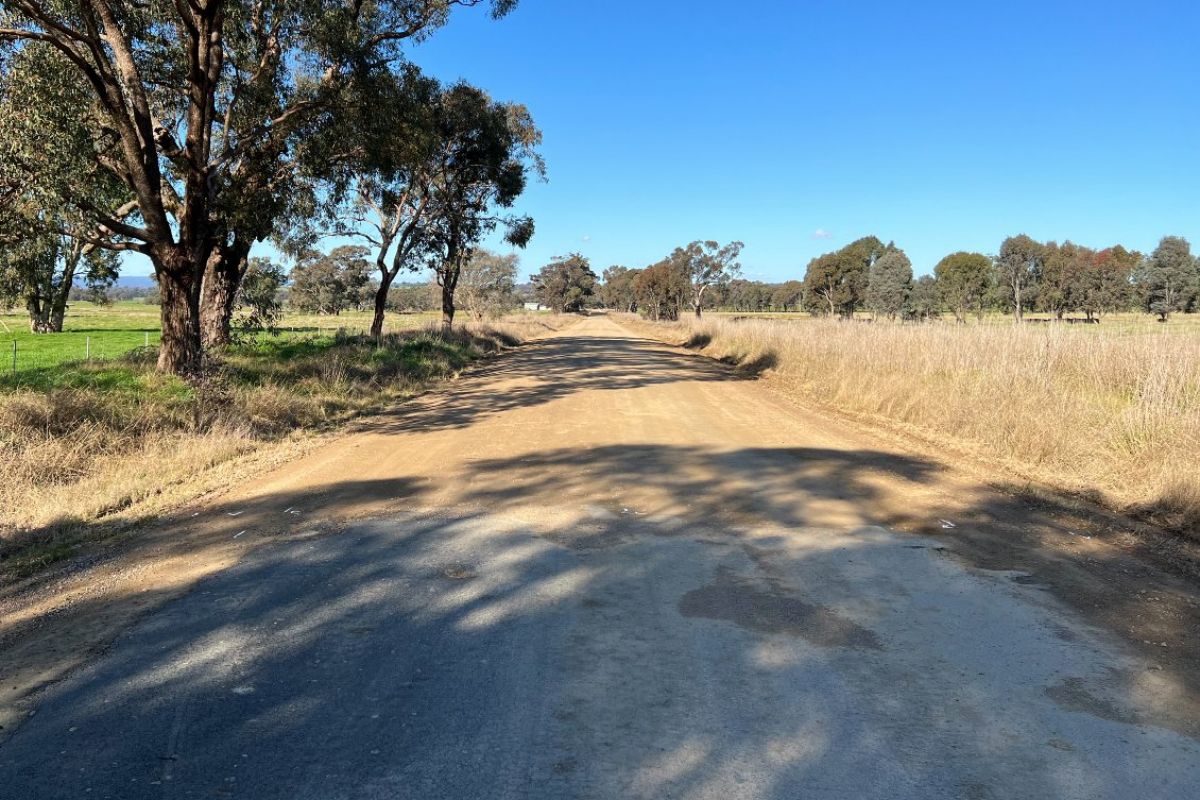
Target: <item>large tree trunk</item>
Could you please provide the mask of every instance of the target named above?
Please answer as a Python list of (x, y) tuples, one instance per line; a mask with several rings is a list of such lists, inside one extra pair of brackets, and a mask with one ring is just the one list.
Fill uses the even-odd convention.
[(51, 285), (49, 289), (49, 297), (44, 296), (30, 297), (27, 301), (27, 308), (30, 318), (30, 328), (32, 333), (39, 333), (62, 332), (65, 318), (66, 307), (71, 284), (67, 283), (60, 287)]
[(64, 323), (68, 297), (70, 290), (70, 284), (68, 283), (62, 287), (62, 288), (53, 299), (49, 317), (50, 329), (54, 332), (62, 332)]
[(439, 276), (441, 288), (442, 312), (442, 320), (443, 328), (448, 331), (452, 328), (455, 311), (454, 297), (461, 272), (461, 264), (458, 251), (454, 249), (443, 263)]
[(160, 288), (162, 333), (157, 366), (159, 371), (185, 376), (193, 373), (199, 368), (201, 353), (201, 341), (199, 319), (199, 289), (196, 269), (183, 248), (175, 247), (154, 259)]
[[(62, 332), (67, 303), (77, 267), (82, 252), (80, 244), (72, 243), (66, 252), (62, 252), (61, 245), (56, 245), (52, 259), (50, 272), (39, 278), (26, 297), (26, 306), (29, 313), (31, 333)], [(55, 271), (61, 253), (63, 268), (62, 276), (57, 276)]]
[(231, 342), (231, 322), (238, 290), (246, 271), (249, 246), (235, 239), (235, 243), (231, 247), (216, 248), (207, 261), (201, 289), (200, 318), (202, 340), (204, 347), (223, 347)]
[(74, 278), (84, 254), (84, 244), (77, 240), (71, 240), (64, 254), (63, 274), (57, 287), (52, 287), (50, 302), (50, 325), (52, 331), (60, 333), (63, 329), (64, 321), (70, 293), (73, 286)]
[(395, 275), (383, 272), (381, 276), (380, 284), (374, 298), (374, 315), (370, 335), (378, 341), (382, 338), (385, 319), (386, 306), (390, 285)]
[(30, 320), (30, 331), (36, 334), (43, 333), (54, 332), (50, 318), (49, 309), (48, 305), (39, 297), (29, 297), (26, 304)]
[(444, 329), (451, 330), (455, 313), (454, 296), (454, 290), (452, 282), (448, 280), (444, 280), (442, 284), (441, 300), (442, 318), (442, 324)]
[(46, 295), (47, 288), (52, 286), (53, 280), (52, 274), (44, 279), (39, 274), (25, 289), (25, 303), (30, 323), (30, 331), (35, 334), (51, 332), (49, 316), (49, 305)]

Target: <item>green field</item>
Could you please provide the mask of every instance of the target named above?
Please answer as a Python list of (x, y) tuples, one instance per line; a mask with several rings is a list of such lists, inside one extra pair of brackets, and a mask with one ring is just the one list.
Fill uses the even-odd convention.
[[(138, 301), (127, 301), (104, 306), (86, 302), (73, 302), (66, 316), (63, 333), (36, 334), (30, 333), (27, 315), (19, 308), (0, 313), (0, 376), (56, 367), (64, 363), (115, 358), (143, 346), (157, 346), (160, 335), (159, 307)], [(340, 329), (353, 333), (365, 333), (369, 328), (372, 315), (368, 312), (347, 312), (337, 316), (286, 314), (277, 335), (288, 337), (310, 336), (333, 333)], [(388, 314), (387, 328), (389, 332), (419, 327), (438, 319), (436, 314)]]

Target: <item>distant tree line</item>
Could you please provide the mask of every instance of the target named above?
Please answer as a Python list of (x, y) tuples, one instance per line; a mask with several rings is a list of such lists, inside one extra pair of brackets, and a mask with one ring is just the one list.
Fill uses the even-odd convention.
[(741, 266), (738, 258), (744, 244), (735, 241), (724, 245), (712, 240), (698, 241), (676, 248), (662, 260), (641, 269), (613, 266), (605, 270), (597, 298), (602, 306), (629, 312), (639, 312), (653, 320), (673, 320), (690, 310), (698, 318), (704, 309), (730, 306), (733, 297), (744, 303), (749, 301), (748, 293), (766, 285), (740, 279)]
[[(1173, 313), (1195, 311), (1200, 294), (1200, 262), (1192, 255), (1186, 238), (1165, 236), (1148, 256), (1119, 245), (1095, 249), (1069, 242), (1038, 242), (1024, 234), (1004, 239), (996, 256), (962, 252), (949, 254), (935, 266), (930, 286), (935, 302), (932, 313), (951, 312), (958, 321), (993, 310), (1010, 313), (1019, 323), (1032, 311), (1060, 320), (1072, 313), (1094, 321), (1110, 313), (1138, 310), (1152, 313), (1165, 323)], [(874, 311), (868, 298), (864, 305)]]
[(142, 301), (154, 305), (158, 305), (158, 297), (157, 286), (153, 285), (145, 286), (129, 286), (117, 284), (93, 284), (76, 282), (70, 287), (67, 299), (71, 302), (83, 301), (106, 305), (117, 302)]
[(995, 255), (959, 251), (948, 255), (935, 265), (932, 274), (914, 277), (912, 263), (901, 248), (870, 235), (810, 260), (803, 278), (773, 284), (741, 278), (736, 259), (741, 243), (720, 248), (713, 242), (692, 244), (641, 270), (614, 265), (605, 270), (595, 295), (600, 305), (658, 320), (676, 320), (684, 308), (707, 308), (738, 312), (797, 312), (846, 318), (863, 311), (881, 318), (922, 320), (950, 313), (958, 322), (991, 311), (1009, 313), (1020, 322), (1032, 311), (1060, 320), (1072, 313), (1094, 321), (1109, 313), (1143, 309), (1166, 322), (1173, 313), (1200, 311), (1200, 259), (1193, 255), (1186, 238), (1166, 236), (1148, 256), (1118, 245), (1097, 250), (1070, 242), (1038, 242), (1023, 234), (1005, 239)]

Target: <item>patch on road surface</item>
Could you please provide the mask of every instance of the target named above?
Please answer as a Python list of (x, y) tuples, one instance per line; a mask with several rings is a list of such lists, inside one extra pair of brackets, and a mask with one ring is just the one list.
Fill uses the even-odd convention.
[(446, 579), (458, 581), (469, 580), (478, 576), (478, 572), (474, 568), (469, 565), (461, 563), (453, 563), (442, 566), (439, 573)]
[(1084, 713), (1106, 720), (1133, 725), (1141, 723), (1136, 714), (1118, 707), (1115, 703), (1098, 696), (1091, 691), (1082, 677), (1068, 677), (1055, 686), (1048, 687), (1045, 691), (1046, 696), (1063, 709)]
[(718, 569), (716, 579), (708, 585), (688, 592), (679, 602), (678, 608), (683, 617), (702, 618), (731, 622), (743, 628), (764, 633), (778, 633), (802, 638), (814, 645), (824, 647), (846, 647), (864, 649), (883, 649), (876, 634), (826, 607), (809, 603), (778, 585), (760, 584), (723, 567)]
[(632, 524), (598, 524), (590, 523), (580, 524), (576, 523), (565, 528), (556, 530), (543, 534), (544, 538), (557, 545), (578, 552), (584, 552), (606, 550), (622, 546), (635, 539)]

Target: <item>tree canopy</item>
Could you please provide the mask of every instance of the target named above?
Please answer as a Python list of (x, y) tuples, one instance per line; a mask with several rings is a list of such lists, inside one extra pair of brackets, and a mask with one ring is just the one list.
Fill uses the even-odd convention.
[(893, 319), (902, 313), (912, 288), (913, 271), (910, 260), (902, 250), (891, 248), (880, 257), (869, 267), (868, 282), (865, 300), (867, 306), (875, 313)]
[(695, 241), (681, 248), (676, 248), (668, 258), (682, 274), (686, 274), (690, 287), (691, 303), (695, 316), (700, 317), (705, 294), (709, 289), (726, 285), (740, 273), (741, 266), (737, 259), (744, 245), (736, 240), (723, 246), (715, 241)]
[(872, 235), (855, 241), (836, 251), (819, 256), (809, 263), (804, 281), (810, 309), (818, 312), (849, 317), (864, 304), (871, 266), (887, 249), (879, 239)]
[(345, 245), (333, 249), (327, 254), (313, 253), (301, 258), (291, 272), (289, 298), (293, 306), (306, 312), (337, 315), (346, 310), (365, 306), (373, 292), (370, 283), (370, 262), (366, 259), (370, 252), (363, 246)]
[(1026, 235), (1022, 234), (1004, 239), (995, 260), (998, 286), (1003, 287), (1003, 301), (1012, 311), (1017, 322), (1021, 322), (1033, 287), (1041, 270), (1046, 251), (1044, 246)]
[(1161, 320), (1167, 321), (1172, 313), (1186, 310), (1195, 298), (1198, 288), (1198, 275), (1197, 260), (1191, 253), (1190, 244), (1186, 239), (1176, 236), (1167, 236), (1162, 239), (1145, 263), (1138, 277), (1139, 286), (1143, 294), (1143, 305), (1149, 311), (1158, 315)]
[(559, 256), (544, 266), (533, 278), (535, 295), (540, 303), (560, 313), (582, 310), (586, 301), (593, 295), (598, 277), (592, 270), (588, 259), (577, 252), (564, 256)]
[(464, 306), (477, 321), (489, 317), (497, 317), (516, 306), (515, 285), (519, 258), (514, 254), (503, 255), (478, 248), (464, 266), (459, 281), (459, 290)]
[(982, 314), (992, 282), (992, 261), (983, 254), (960, 251), (946, 256), (935, 266), (934, 271), (937, 299), (953, 312), (958, 323), (964, 322), (968, 313)]
[(638, 302), (636, 283), (640, 270), (632, 269), (623, 266), (615, 265), (603, 270), (603, 282), (600, 292), (601, 302), (608, 308), (615, 309), (631, 313), (637, 310)]

